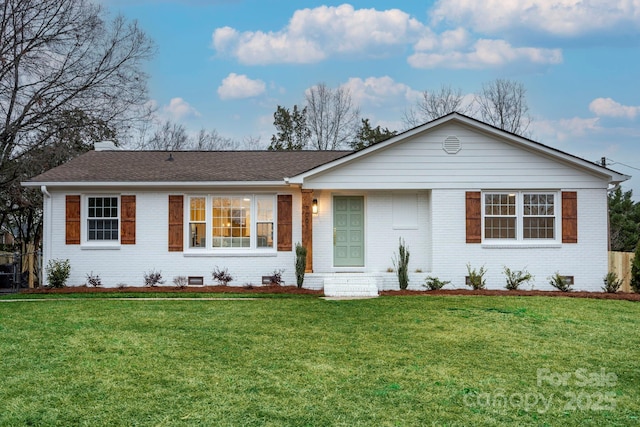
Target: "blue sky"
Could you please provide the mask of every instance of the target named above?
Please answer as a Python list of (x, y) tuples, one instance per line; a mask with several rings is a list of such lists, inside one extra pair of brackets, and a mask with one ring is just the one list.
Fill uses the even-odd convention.
[(424, 90), (435, 90), (445, 83), (469, 95), (479, 91), (483, 83), (504, 77), (524, 83), (533, 122), (530, 129), (534, 140), (592, 161), (607, 157), (612, 168), (635, 177), (622, 187), (633, 190), (636, 201), (640, 197), (640, 161), (640, 0), (448, 0), (417, 2), (378, 1), (324, 2), (315, 1), (215, 0), (101, 0), (106, 8), (136, 20), (157, 45), (157, 56), (148, 64), (150, 95), (160, 118), (180, 122), (193, 132), (204, 128), (234, 139), (259, 138), (266, 148), (274, 131), (272, 123), (277, 104), (290, 108), (303, 104), (305, 90), (321, 81), (331, 88), (348, 87), (362, 114), (375, 125), (403, 130), (403, 114)]

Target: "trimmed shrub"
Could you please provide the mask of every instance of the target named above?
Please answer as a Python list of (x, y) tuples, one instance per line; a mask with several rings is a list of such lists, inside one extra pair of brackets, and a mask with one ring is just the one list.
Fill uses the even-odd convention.
[(560, 291), (565, 292), (570, 292), (572, 286), (569, 280), (565, 276), (561, 276), (559, 272), (555, 272), (554, 275), (548, 278), (550, 285)]
[(162, 276), (161, 271), (156, 271), (152, 269), (148, 273), (144, 273), (144, 282), (145, 286), (154, 287), (155, 287), (161, 284), (164, 284), (165, 282), (162, 278)]
[(451, 282), (449, 281), (441, 281), (439, 278), (435, 277), (428, 276), (425, 281), (425, 284), (421, 286), (428, 288), (430, 290), (439, 290)]
[(608, 293), (615, 293), (619, 290), (622, 285), (622, 279), (618, 279), (617, 273), (613, 272), (608, 272), (603, 279), (604, 283), (602, 290)]
[(486, 280), (483, 278), (487, 271), (483, 265), (479, 270), (472, 269), (470, 264), (468, 262), (467, 266), (468, 274), (468, 281), (467, 285), (471, 287), (474, 290), (480, 290), (485, 289), (486, 285)]
[(229, 273), (227, 268), (221, 269), (220, 268), (216, 266), (216, 267), (212, 273), (212, 278), (217, 281), (220, 285), (227, 286), (229, 282), (233, 281), (233, 278)]
[(183, 289), (187, 286), (188, 282), (188, 281), (187, 277), (183, 276), (177, 276), (173, 278), (173, 284), (177, 287), (181, 289)]
[(93, 275), (93, 271), (91, 273), (86, 275), (86, 284), (95, 287), (99, 287), (102, 285), (101, 278), (97, 275)]
[(505, 288), (508, 290), (518, 290), (520, 286), (528, 282), (533, 279), (533, 276), (525, 269), (518, 271), (511, 271), (508, 267), (504, 266), (504, 273), (506, 277), (506, 284)]
[(71, 270), (70, 261), (67, 259), (63, 260), (59, 259), (53, 259), (48, 262), (46, 269), (48, 288), (62, 288), (66, 286), (66, 282), (70, 275), (70, 268)]
[(285, 270), (283, 269), (275, 269), (270, 277), (271, 283), (271, 284), (275, 285), (280, 286), (283, 284), (282, 274), (283, 274)]

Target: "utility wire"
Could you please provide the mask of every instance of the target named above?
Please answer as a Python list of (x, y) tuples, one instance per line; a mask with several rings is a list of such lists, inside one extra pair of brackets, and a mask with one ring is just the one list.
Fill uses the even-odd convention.
[(618, 164), (629, 168), (632, 169), (640, 171), (640, 168), (635, 167), (625, 164), (621, 162), (618, 162), (612, 159), (607, 158), (606, 160), (610, 162), (609, 164), (612, 165)]

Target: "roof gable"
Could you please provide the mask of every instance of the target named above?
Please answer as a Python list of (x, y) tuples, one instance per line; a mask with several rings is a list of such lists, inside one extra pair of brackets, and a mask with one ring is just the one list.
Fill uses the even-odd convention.
[(560, 162), (567, 166), (598, 177), (602, 179), (607, 179), (610, 184), (617, 184), (626, 180), (630, 177), (605, 167), (543, 144), (500, 129), (462, 114), (455, 112), (408, 130), (391, 138), (305, 172), (290, 179), (292, 183), (302, 184), (309, 179), (358, 160), (386, 150), (396, 145), (410, 141), (421, 135), (429, 133), (449, 124), (457, 124), (467, 127), (476, 132), (483, 133), (491, 137), (532, 153), (538, 154)]

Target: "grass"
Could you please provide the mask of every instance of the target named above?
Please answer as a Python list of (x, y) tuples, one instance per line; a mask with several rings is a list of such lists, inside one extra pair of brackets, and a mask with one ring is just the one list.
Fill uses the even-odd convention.
[(487, 425), (631, 425), (640, 423), (640, 338), (638, 328), (640, 305), (636, 302), (533, 297), (391, 297), (354, 301), (328, 301), (306, 297), (236, 301), (182, 301), (72, 300), (0, 303), (0, 354), (3, 378), (0, 382), (0, 425), (154, 425), (304, 426)]

